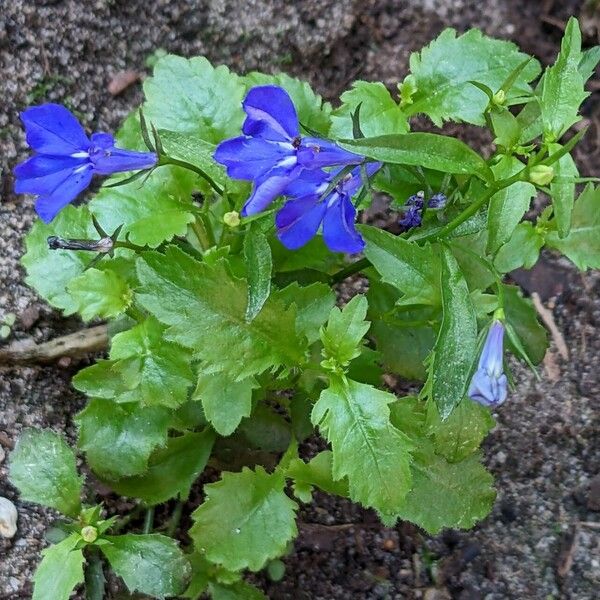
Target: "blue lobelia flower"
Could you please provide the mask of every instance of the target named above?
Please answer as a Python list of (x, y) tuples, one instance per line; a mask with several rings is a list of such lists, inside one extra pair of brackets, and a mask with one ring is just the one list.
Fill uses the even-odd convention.
[(427, 204), (428, 208), (441, 210), (446, 207), (447, 201), (447, 196), (443, 193), (440, 192), (433, 195), (429, 200)]
[(501, 405), (507, 398), (507, 378), (503, 371), (503, 347), (504, 327), (501, 321), (495, 320), (489, 330), (478, 364), (478, 368), (473, 377), (468, 392), (470, 398), (487, 407), (493, 407)]
[(19, 115), (25, 127), (27, 144), (36, 152), (34, 156), (16, 166), (14, 173), (16, 179), (14, 192), (38, 195), (35, 206), (37, 212), (44, 222), (49, 223), (60, 210), (76, 198), (78, 194), (88, 187), (94, 174), (108, 175), (117, 172), (146, 169), (155, 165), (158, 159), (154, 153), (138, 152), (116, 148), (113, 136), (107, 133), (95, 133), (89, 138), (75, 116), (63, 106), (51, 103), (29, 108)]
[(405, 206), (406, 210), (403, 217), (399, 220), (399, 224), (405, 228), (409, 229), (420, 226), (422, 222), (422, 215), (424, 204), (424, 192), (421, 191), (407, 199)]
[(313, 170), (328, 166), (358, 164), (363, 161), (363, 157), (342, 149), (332, 142), (318, 138), (300, 136), (298, 117), (291, 99), (283, 88), (271, 85), (253, 87), (242, 102), (246, 117), (242, 128), (244, 135), (221, 142), (214, 153), (215, 160), (225, 166), (229, 177), (254, 181), (253, 192), (241, 211), (242, 216), (252, 215), (262, 211), (294, 180), (306, 169)]
[[(285, 247), (292, 250), (300, 248), (313, 238), (322, 224), (324, 241), (329, 249), (336, 252), (357, 253), (364, 249), (365, 242), (355, 228), (356, 210), (351, 199), (362, 184), (360, 167), (357, 167), (339, 182), (326, 197), (322, 198), (333, 178), (339, 173), (340, 169), (329, 172), (319, 171), (305, 171), (282, 191), (285, 195), (292, 196), (277, 213), (275, 221), (278, 237)], [(381, 163), (369, 163), (365, 168), (369, 178), (381, 167)]]

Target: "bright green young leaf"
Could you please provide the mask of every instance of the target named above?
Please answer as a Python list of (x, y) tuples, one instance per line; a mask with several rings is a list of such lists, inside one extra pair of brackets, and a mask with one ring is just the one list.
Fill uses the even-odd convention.
[(365, 138), (340, 142), (342, 146), (351, 151), (375, 160), (387, 163), (418, 166), (448, 173), (456, 174), (475, 175), (486, 181), (493, 181), (493, 176), (484, 159), (463, 142), (455, 138), (432, 133), (417, 132), (413, 133), (382, 135), (377, 137)]
[(49, 430), (40, 430), (26, 429), (21, 435), (11, 456), (9, 480), (19, 489), (22, 499), (53, 508), (70, 517), (77, 517), (81, 508), (80, 496), (82, 488), (83, 478), (78, 475), (76, 468), (76, 461), (74, 453), (61, 436)]
[(191, 356), (190, 352), (176, 344), (164, 340), (164, 327), (153, 318), (148, 319), (129, 330), (114, 336), (110, 353), (110, 360), (99, 361), (94, 365), (79, 372), (73, 379), (74, 387), (92, 397), (114, 398), (119, 402), (138, 402), (145, 405), (161, 405), (169, 407), (177, 407), (187, 400), (187, 391), (194, 381), (190, 365)]
[[(559, 159), (553, 166), (556, 175), (550, 185), (550, 192), (554, 213), (555, 220), (559, 238), (566, 238), (570, 230), (575, 197), (575, 184), (574, 179), (578, 177), (579, 173), (576, 165), (570, 154), (566, 154)], [(552, 154), (561, 149), (560, 144), (550, 144), (548, 153)]]
[(32, 287), (53, 306), (64, 311), (67, 315), (75, 313), (79, 306), (79, 302), (71, 297), (66, 288), (70, 281), (83, 273), (85, 268), (94, 257), (93, 253), (82, 251), (52, 250), (48, 248), (47, 238), (52, 235), (65, 238), (86, 239), (98, 239), (98, 234), (94, 228), (88, 208), (84, 206), (76, 208), (71, 205), (63, 209), (49, 225), (37, 219), (25, 240), (27, 251), (21, 261), (27, 272), (26, 283)]
[(131, 593), (136, 591), (157, 598), (176, 596), (184, 592), (191, 573), (190, 563), (175, 540), (159, 534), (136, 535), (132, 534), (116, 536), (105, 536), (110, 543), (100, 546), (101, 550), (108, 560), (111, 567), (118, 576), (122, 578)]
[(449, 249), (443, 248), (442, 253), (442, 298), (443, 316), (437, 339), (430, 360), (430, 368), (428, 384), (428, 392), (437, 405), (442, 419), (446, 419), (464, 397), (473, 365), (477, 357), (477, 321), (474, 306), (466, 282), (457, 262)]
[(413, 304), (439, 305), (439, 270), (438, 261), (429, 245), (421, 246), (391, 234), (381, 229), (369, 226), (359, 226), (360, 231), (366, 242), (364, 253), (385, 281), (405, 294), (398, 304), (406, 305)]
[(157, 128), (194, 135), (205, 141), (215, 144), (224, 139), (239, 135), (244, 117), (241, 103), (245, 92), (245, 87), (241, 78), (230, 72), (226, 66), (213, 67), (205, 57), (184, 58), (179, 56), (167, 55), (159, 60), (154, 67), (153, 77), (146, 79), (144, 83), (144, 92), (146, 99), (143, 109), (146, 120)]
[(140, 498), (148, 504), (152, 505), (161, 503), (178, 496), (182, 499), (187, 499), (192, 485), (204, 469), (212, 451), (215, 435), (209, 428), (200, 433), (189, 432), (177, 437), (169, 438), (166, 447), (156, 450), (150, 458), (148, 471), (141, 475), (108, 482), (111, 488), (121, 495)]
[(222, 565), (229, 570), (238, 571), (246, 568), (258, 572), (269, 560), (283, 555), (287, 545), (297, 534), (295, 519), (296, 504), (285, 493), (285, 477), (277, 471), (269, 475), (260, 465), (254, 472), (246, 468), (237, 473), (224, 472), (220, 481), (204, 486), (206, 499), (192, 515), (195, 522), (189, 533), (196, 547), (211, 561)]
[(544, 244), (544, 238), (531, 223), (526, 221), (517, 225), (510, 239), (503, 245), (499, 249), (494, 260), (494, 266), (501, 273), (506, 273), (522, 267), (529, 269), (537, 262), (541, 248)]
[[(473, 29), (457, 37), (455, 29), (446, 29), (424, 49), (411, 55), (410, 61), (411, 80), (417, 91), (411, 95), (412, 102), (406, 109), (411, 114), (426, 113), (438, 127), (448, 120), (468, 122), (477, 125), (485, 125), (484, 112), (488, 104), (488, 96), (469, 82), (476, 81), (496, 92), (512, 72), (529, 57), (519, 51), (516, 45), (508, 41), (493, 39), (482, 34), (479, 30)], [(537, 60), (532, 60), (523, 68), (507, 95), (507, 101), (531, 92), (529, 84), (539, 74), (540, 68)]]
[(258, 315), (270, 295), (272, 268), (273, 268), (271, 250), (265, 234), (257, 226), (251, 226), (244, 239), (244, 257), (247, 269), (248, 291), (248, 298), (245, 318), (249, 323)]
[(328, 364), (344, 367), (354, 358), (360, 354), (363, 339), (370, 326), (369, 322), (365, 320), (368, 304), (365, 296), (356, 296), (341, 310), (336, 307), (332, 308), (327, 325), (321, 329), (321, 338), (323, 345), (323, 355)]
[(132, 291), (124, 280), (111, 270), (102, 270), (91, 268), (68, 283), (67, 290), (77, 305), (77, 309), (84, 321), (89, 321), (95, 317), (108, 318), (116, 317), (127, 309), (132, 299)]
[(404, 498), (411, 488), (410, 453), (412, 446), (408, 438), (390, 423), (388, 405), (397, 399), (392, 394), (351, 380), (333, 381), (329, 388), (323, 391), (313, 409), (312, 420), (332, 446), (333, 456), (332, 474), (335, 482), (347, 477), (350, 497), (361, 504), (375, 508), (385, 520), (396, 513)]
[(307, 463), (298, 458), (292, 460), (285, 475), (293, 479), (295, 493), (302, 501), (306, 502), (310, 501), (312, 487), (315, 486), (324, 491), (330, 494), (346, 497), (348, 496), (348, 483), (345, 478), (337, 480), (333, 479), (332, 471), (333, 467), (333, 456), (331, 451), (322, 451)]
[(85, 561), (82, 549), (75, 549), (81, 538), (77, 533), (73, 533), (60, 542), (47, 548), (42, 551), (42, 559), (34, 574), (34, 588), (32, 600), (69, 600), (75, 587), (84, 582), (84, 575), (83, 566)]
[(238, 581), (228, 585), (217, 582), (210, 582), (208, 586), (212, 600), (268, 600), (264, 593), (254, 586), (244, 581)]
[(584, 271), (589, 268), (600, 268), (600, 188), (589, 184), (582, 193), (574, 204), (574, 209), (572, 215), (572, 224), (568, 235), (561, 239), (556, 232), (549, 232), (545, 238), (548, 245), (557, 249), (567, 256), (580, 270)]
[(385, 86), (380, 82), (354, 81), (351, 89), (344, 92), (340, 98), (342, 105), (335, 110), (332, 117), (332, 125), (329, 133), (330, 137), (340, 139), (350, 139), (354, 137), (353, 132), (352, 115), (360, 104), (360, 123), (363, 136), (372, 137), (386, 134), (407, 133), (409, 128), (406, 116)]
[(495, 135), (494, 144), (502, 147), (510, 151), (519, 141), (521, 134), (521, 127), (519, 122), (516, 117), (512, 114), (508, 108), (504, 107), (500, 107), (490, 112), (490, 117), (494, 135)]
[(79, 448), (86, 453), (87, 462), (94, 472), (105, 479), (110, 479), (141, 474), (147, 469), (149, 458), (154, 449), (166, 443), (169, 420), (169, 411), (165, 408), (157, 406), (145, 406), (137, 404), (118, 404), (109, 400), (93, 399), (76, 418), (79, 428)]
[(201, 373), (198, 378), (198, 382), (193, 398), (202, 402), (205, 416), (217, 432), (223, 436), (229, 436), (236, 430), (242, 418), (250, 416), (252, 406), (252, 390), (257, 387), (257, 383), (252, 377), (238, 381), (232, 381), (225, 373), (211, 373), (207, 374)]
[(247, 287), (246, 282), (231, 275), (224, 260), (219, 260), (213, 265), (198, 262), (174, 246), (169, 246), (164, 253), (145, 253), (138, 261), (138, 276), (142, 287), (136, 295), (140, 304), (168, 326), (166, 338), (193, 350), (196, 357), (206, 362), (205, 371), (225, 372), (234, 380), (241, 380), (270, 368), (281, 366), (293, 367), (304, 362), (305, 343), (296, 332), (296, 311), (292, 308), (285, 308), (279, 299), (269, 298), (256, 318), (250, 323), (246, 322)]
[(579, 68), (583, 56), (581, 50), (581, 34), (577, 19), (571, 17), (567, 25), (561, 45), (561, 50), (554, 65), (548, 68), (544, 77), (540, 103), (545, 137), (550, 141), (557, 141), (567, 129), (580, 120), (579, 108), (584, 99), (589, 95), (584, 89), (585, 80)]

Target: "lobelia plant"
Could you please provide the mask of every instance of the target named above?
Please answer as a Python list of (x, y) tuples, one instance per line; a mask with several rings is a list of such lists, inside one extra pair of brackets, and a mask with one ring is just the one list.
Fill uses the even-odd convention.
[[(386, 526), (407, 519), (432, 534), (446, 527), (469, 528), (489, 513), (495, 495), (492, 478), (481, 463), (480, 443), (495, 423), (491, 411), (505, 402), (511, 380), (502, 347), (532, 368), (543, 358), (548, 343), (531, 304), (504, 276), (514, 269), (534, 266), (543, 247), (559, 250), (581, 269), (600, 267), (600, 190), (579, 174), (570, 153), (586, 131), (570, 134), (586, 95), (584, 86), (600, 58), (600, 47), (582, 51), (578, 22), (571, 18), (556, 62), (541, 73), (540, 64), (509, 42), (491, 39), (474, 30), (459, 36), (450, 28), (410, 59), (410, 71), (393, 94), (377, 82), (356, 81), (334, 110), (304, 83), (285, 75), (236, 75), (201, 58), (164, 56), (144, 84), (145, 103), (128, 117), (115, 139), (104, 133), (88, 137), (71, 113), (56, 104), (29, 108), (22, 115), (29, 145), (38, 154), (15, 168), (17, 192), (36, 194), (40, 217), (26, 240), (27, 281), (54, 307), (84, 320), (111, 319), (109, 356), (78, 372), (72, 384), (90, 399), (77, 417), (79, 449), (94, 477), (116, 493), (138, 501), (131, 515), (116, 515), (97, 503), (91, 483), (82, 505), (83, 478), (77, 474), (75, 454), (58, 435), (48, 431), (26, 431), (11, 456), (11, 479), (24, 498), (63, 512), (35, 576), (34, 599), (63, 600), (84, 580), (88, 599), (103, 597), (105, 567), (110, 566), (130, 590), (156, 597), (264, 598), (263, 592), (243, 580), (244, 570), (278, 569), (297, 532), (296, 512), (316, 488), (375, 509)], [(426, 114), (437, 128), (449, 120), (488, 128), (495, 146), (487, 158), (454, 137), (410, 130), (413, 115)], [(375, 192), (390, 200), (390, 231), (356, 222), (357, 213), (368, 207)], [(384, 371), (421, 385), (419, 393), (400, 398), (381, 383)], [(67, 207), (98, 173), (103, 175), (131, 170), (133, 174), (111, 176), (89, 202)], [(199, 501), (183, 548), (173, 539), (191, 493)], [(345, 279), (360, 272), (369, 289), (337, 308), (335, 290), (346, 299)], [(524, 219), (533, 198), (543, 193), (551, 201), (539, 217)], [(329, 448), (316, 453), (302, 443), (318, 432)], [(154, 527), (154, 507), (163, 503), (172, 516)], [(136, 516), (145, 511), (143, 531), (135, 533)], [(576, 200), (576, 187), (587, 184)], [(350, 260), (342, 253), (363, 254)]]

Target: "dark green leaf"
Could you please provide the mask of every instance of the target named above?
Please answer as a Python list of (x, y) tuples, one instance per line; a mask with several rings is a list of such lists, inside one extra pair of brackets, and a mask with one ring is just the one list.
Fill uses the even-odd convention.
[(248, 289), (248, 300), (246, 310), (246, 319), (249, 323), (258, 315), (269, 296), (271, 287), (272, 261), (271, 250), (265, 234), (255, 225), (251, 225), (244, 239), (244, 256), (247, 269)]

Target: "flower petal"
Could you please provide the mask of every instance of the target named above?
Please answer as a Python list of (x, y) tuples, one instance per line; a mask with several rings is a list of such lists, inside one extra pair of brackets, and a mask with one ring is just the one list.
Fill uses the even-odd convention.
[(154, 166), (157, 162), (157, 158), (156, 154), (149, 152), (143, 152), (133, 151), (114, 147), (109, 150), (101, 150), (91, 153), (91, 159), (95, 173), (106, 175), (119, 172), (147, 169)]
[(340, 195), (336, 193), (337, 199), (329, 202), (328, 208), (323, 221), (323, 235), (325, 243), (329, 249), (335, 252), (356, 253), (361, 252), (365, 246), (365, 242), (355, 227), (355, 223), (356, 211), (350, 199), (347, 195)]
[(87, 151), (90, 142), (83, 128), (74, 115), (63, 106), (49, 103), (28, 108), (19, 115), (25, 127), (27, 143), (32, 149), (42, 154), (66, 156)]
[(319, 169), (311, 170), (304, 169), (299, 176), (286, 187), (284, 191), (284, 195), (299, 198), (307, 196), (319, 196), (325, 192), (333, 176), (333, 172), (329, 173)]
[[(343, 181), (343, 191), (351, 198), (363, 184), (361, 169), (362, 168), (358, 167), (352, 170), (350, 178)], [(366, 173), (369, 178), (382, 167), (382, 163), (376, 162), (374, 163), (368, 163), (365, 167)]]
[(299, 126), (296, 110), (291, 99), (285, 90), (278, 86), (267, 85), (253, 87), (248, 93), (242, 104), (247, 117), (243, 125), (243, 134), (261, 137), (272, 140), (290, 140), (299, 135)]
[(255, 182), (254, 190), (242, 209), (240, 213), (243, 217), (252, 215), (261, 212), (279, 196), (288, 185), (292, 181), (299, 175), (303, 168), (297, 166), (290, 170), (278, 168), (269, 171), (266, 175)]
[(98, 132), (91, 135), (91, 145), (100, 148), (105, 149), (109, 149), (115, 146), (115, 139), (113, 135), (109, 133), (102, 132)]
[(473, 376), (468, 391), (468, 396), (473, 400), (487, 407), (494, 407), (503, 404), (507, 397), (507, 380), (506, 375), (502, 374), (499, 378), (492, 377), (482, 369), (478, 369)]
[(318, 138), (308, 137), (304, 137), (298, 150), (298, 163), (309, 169), (319, 168), (337, 165), (345, 165), (358, 164), (364, 161), (364, 157), (342, 149), (333, 142)]
[(310, 241), (316, 234), (325, 214), (326, 208), (326, 203), (322, 201), (320, 203), (314, 195), (288, 201), (278, 212), (275, 219), (277, 230), (277, 235), (279, 239), (286, 248), (293, 250), (300, 248)]
[(85, 158), (74, 158), (66, 156), (51, 156), (37, 155), (15, 166), (14, 173), (16, 179), (14, 189), (17, 194), (26, 193), (39, 195), (51, 193), (59, 185), (75, 170), (89, 161)]

